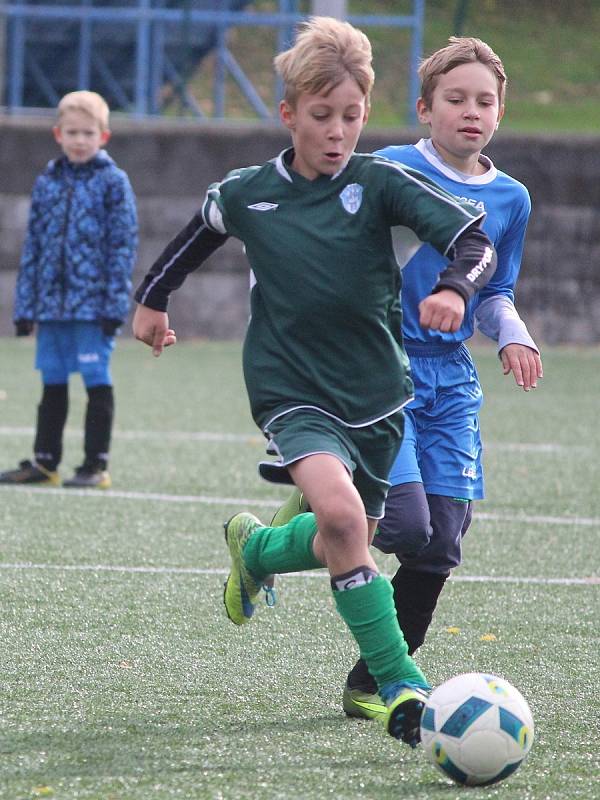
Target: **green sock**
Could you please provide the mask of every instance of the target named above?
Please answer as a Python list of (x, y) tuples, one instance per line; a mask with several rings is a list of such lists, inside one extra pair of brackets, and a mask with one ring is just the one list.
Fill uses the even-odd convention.
[(243, 550), (244, 562), (247, 568), (258, 581), (266, 575), (314, 569), (324, 566), (315, 558), (312, 546), (317, 529), (314, 513), (304, 513), (296, 516), (287, 524), (277, 527), (266, 527), (258, 530), (250, 536)]
[(350, 629), (359, 646), (361, 656), (366, 662), (370, 672), (379, 687), (403, 681), (408, 681), (427, 685), (426, 678), (408, 654), (408, 648), (398, 624), (393, 598), (393, 589), (390, 582), (383, 576), (379, 575), (369, 583), (347, 590), (333, 592), (338, 611)]

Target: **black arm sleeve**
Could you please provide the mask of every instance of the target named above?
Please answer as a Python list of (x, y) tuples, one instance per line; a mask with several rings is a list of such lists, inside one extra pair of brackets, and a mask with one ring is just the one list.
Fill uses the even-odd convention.
[(180, 287), (189, 273), (197, 268), (219, 247), (228, 239), (227, 235), (217, 233), (208, 228), (199, 211), (187, 225), (167, 246), (148, 272), (134, 295), (136, 302), (155, 310), (166, 311), (170, 293)]
[(438, 282), (433, 289), (432, 294), (445, 289), (452, 289), (462, 296), (466, 304), (473, 295), (485, 286), (494, 274), (497, 264), (497, 256), (492, 244), (486, 234), (478, 227), (474, 225), (462, 233), (455, 241), (449, 254), (453, 260), (440, 275)]

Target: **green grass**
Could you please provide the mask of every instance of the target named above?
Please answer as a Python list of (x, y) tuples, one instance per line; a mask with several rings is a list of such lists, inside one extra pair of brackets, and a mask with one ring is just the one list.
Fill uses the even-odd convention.
[[(456, 15), (462, 0), (425, 0), (423, 56), (445, 45), (451, 34), (475, 36), (488, 42), (502, 58), (508, 77), (506, 113), (500, 129), (524, 133), (559, 132), (595, 134), (600, 128), (600, 51), (597, 34), (600, 29), (600, 5), (594, 0), (581, 0), (569, 4), (546, 0), (527, 2), (520, 0), (467, 0), (462, 18)], [(411, 36), (406, 28), (363, 27), (373, 44), (376, 79), (369, 127), (396, 127), (408, 125), (408, 69)], [(272, 59), (277, 47), (275, 34), (269, 28), (232, 28), (229, 38), (229, 45), (236, 59), (250, 78), (268, 107), (274, 107), (274, 89)], [(348, 15), (411, 15), (413, 0), (347, 0)], [(214, 62), (208, 57), (190, 84), (198, 103), (206, 114), (212, 115), (212, 86)], [(243, 119), (254, 115), (232, 79), (227, 84), (226, 116), (232, 119)], [(251, 6), (260, 11), (275, 11), (278, 7), (276, 0), (257, 0)], [(299, 10), (308, 15), (311, 10), (310, 0), (301, 0)]]
[[(47, 489), (0, 489), (0, 653), (0, 797), (12, 800), (46, 797), (68, 800), (274, 799), (343, 797), (349, 800), (500, 798), (504, 800), (591, 799), (600, 795), (597, 753), (599, 617), (598, 540), (600, 529), (597, 405), (600, 388), (600, 350), (551, 349), (544, 355), (545, 376), (538, 390), (525, 395), (504, 377), (491, 349), (475, 349), (486, 398), (482, 419), (486, 450), (488, 500), (479, 504), (465, 547), (465, 561), (445, 590), (419, 662), (434, 684), (463, 671), (487, 670), (507, 676), (528, 698), (536, 721), (536, 740), (528, 760), (514, 776), (495, 788), (462, 790), (446, 782), (417, 752), (390, 741), (376, 723), (349, 721), (340, 710), (341, 687), (355, 656), (354, 645), (334, 610), (325, 576), (285, 576), (279, 580), (279, 604), (273, 611), (261, 607), (253, 624), (239, 631), (225, 619), (220, 598), (227, 558), (220, 525), (244, 504), (267, 520), (285, 492), (260, 481), (255, 470), (264, 446), (249, 417), (240, 371), (240, 347), (235, 343), (183, 342), (156, 361), (141, 344), (122, 340), (113, 359), (118, 409), (111, 466), (114, 490), (100, 494)], [(39, 384), (30, 340), (0, 339), (0, 438), (3, 468), (29, 455)], [(74, 376), (63, 473), (80, 463), (84, 392)], [(377, 556), (383, 570), (394, 570), (393, 558)]]
[[(572, 4), (545, 2), (526, 3), (503, 0), (489, 0), (470, 4), (461, 34), (479, 37), (490, 44), (503, 60), (508, 78), (506, 113), (500, 129), (529, 133), (556, 132), (597, 133), (600, 123), (600, 55), (593, 32), (600, 24), (600, 6), (588, 0)], [(428, 9), (423, 46), (426, 54), (441, 46), (453, 31), (455, 1), (427, 0)]]
[[(595, 33), (600, 27), (600, 6), (591, 0), (570, 4), (541, 0), (529, 3), (512, 0), (484, 0), (465, 2), (466, 12), (459, 28), (456, 13), (459, 0), (426, 0), (423, 47), (424, 57), (446, 44), (451, 34), (479, 37), (489, 43), (502, 59), (508, 78), (506, 110), (501, 129), (526, 133), (547, 132), (597, 133), (600, 126), (600, 54)], [(370, 125), (375, 126), (394, 126), (406, 121), (406, 62), (409, 38), (399, 31), (372, 28), (367, 31), (374, 44), (376, 79)], [(412, 6), (411, 0), (398, 3), (394, 0), (350, 0), (348, 7), (352, 13), (409, 13)]]

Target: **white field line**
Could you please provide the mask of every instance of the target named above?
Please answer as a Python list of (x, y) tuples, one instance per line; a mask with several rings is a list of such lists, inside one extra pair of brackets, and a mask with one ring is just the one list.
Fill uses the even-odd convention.
[[(10, 491), (25, 494), (43, 494), (49, 497), (93, 497), (97, 499), (109, 499), (182, 504), (193, 504), (215, 506), (233, 506), (241, 509), (249, 507), (278, 508), (283, 500), (272, 498), (254, 498), (200, 495), (186, 495), (132, 491), (83, 489), (51, 487), (18, 486), (0, 485), (0, 491)], [(595, 527), (600, 531), (600, 517), (579, 517), (517, 514), (494, 512), (481, 512), (476, 510), (474, 518), (478, 521), (494, 521), (549, 525)]]
[[(122, 430), (115, 429), (112, 433), (112, 438), (131, 441), (138, 440), (183, 441), (247, 443), (258, 444), (266, 441), (262, 435), (258, 432), (254, 434), (237, 434), (221, 432), (184, 431)], [(0, 436), (33, 436), (35, 431), (33, 427), (0, 426)], [(70, 428), (66, 428), (65, 435), (70, 438), (81, 438), (82, 434), (81, 430)]]
[(596, 527), (600, 532), (600, 518), (588, 517), (574, 517), (542, 515), (533, 515), (492, 512), (478, 512), (475, 504), (474, 520), (493, 521), (507, 521), (531, 524), (570, 526), (585, 526)]
[[(113, 439), (131, 441), (174, 441), (232, 443), (259, 444), (266, 442), (264, 438), (258, 431), (254, 434), (239, 434), (220, 432), (190, 431), (121, 430), (117, 429), (112, 433)], [(551, 442), (546, 443), (485, 442), (485, 449), (502, 451), (521, 452), (554, 453), (591, 450), (589, 446), (582, 445), (563, 445)], [(34, 427), (0, 426), (0, 436), (34, 436)], [(82, 438), (81, 430), (67, 428), (64, 434), (70, 438)]]
[(0, 485), (0, 491), (10, 491), (23, 494), (42, 494), (49, 498), (54, 497), (87, 497), (99, 499), (109, 499), (182, 504), (190, 504), (228, 506), (235, 506), (241, 509), (245, 507), (256, 507), (279, 508), (282, 503), (282, 499), (264, 498), (253, 498), (218, 496), (173, 494), (135, 491), (84, 489), (53, 487), (16, 486)]
[[(0, 570), (11, 571), (24, 570), (32, 570), (66, 572), (109, 572), (131, 574), (190, 575), (205, 576), (213, 575), (224, 576), (228, 574), (228, 570), (223, 568), (167, 567), (109, 565), (99, 564), (93, 565), (82, 564), (66, 565), (56, 564), (14, 563), (12, 564), (0, 564)], [(594, 576), (579, 578), (555, 578), (531, 577), (453, 575), (451, 580), (459, 582), (558, 585), (600, 585), (600, 577)], [(324, 579), (329, 578), (329, 574), (323, 570), (316, 570), (283, 575), (284, 580), (296, 578), (317, 578)]]

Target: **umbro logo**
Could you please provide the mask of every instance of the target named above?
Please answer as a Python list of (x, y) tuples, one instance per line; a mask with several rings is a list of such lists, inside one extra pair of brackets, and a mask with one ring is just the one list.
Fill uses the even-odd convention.
[(258, 203), (252, 204), (247, 207), (251, 210), (262, 211), (272, 211), (278, 209), (278, 204), (274, 203), (264, 202), (260, 202)]

